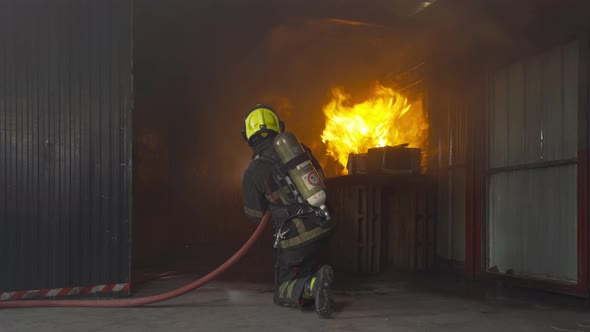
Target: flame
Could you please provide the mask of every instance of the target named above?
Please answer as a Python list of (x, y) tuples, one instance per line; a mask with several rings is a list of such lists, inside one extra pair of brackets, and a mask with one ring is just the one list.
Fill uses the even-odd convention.
[(364, 102), (352, 105), (347, 104), (349, 97), (340, 89), (332, 89), (332, 99), (323, 109), (326, 119), (326, 126), (321, 137), (327, 148), (328, 155), (332, 156), (344, 167), (343, 174), (348, 174), (346, 169), (349, 153), (365, 153), (370, 148), (376, 147), (393, 146), (406, 143), (411, 147), (421, 148), (424, 152), (426, 146), (428, 125), (420, 99), (411, 105), (406, 97), (389, 88), (377, 83), (375, 88), (370, 98)]

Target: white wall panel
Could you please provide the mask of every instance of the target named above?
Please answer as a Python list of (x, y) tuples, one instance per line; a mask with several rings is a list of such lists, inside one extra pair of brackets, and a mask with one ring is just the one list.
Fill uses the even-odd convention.
[[(488, 268), (496, 267), (502, 273), (511, 273), (541, 278), (575, 282), (577, 277), (577, 174), (577, 165), (573, 160), (577, 154), (578, 76), (579, 48), (577, 42), (550, 51), (523, 62), (512, 65), (494, 74), (491, 92), (491, 112), (490, 167), (492, 171), (490, 181), (488, 227)], [(538, 163), (560, 161), (561, 165), (546, 165), (540, 168)]]
[(541, 109), (541, 115), (543, 119), (543, 127), (544, 129), (542, 158), (544, 161), (551, 160), (562, 159), (563, 155), (562, 145), (563, 139), (562, 133), (563, 123), (563, 103), (562, 94), (563, 84), (561, 56), (562, 54), (561, 49), (550, 51), (542, 56)]
[(576, 262), (577, 253), (576, 244), (576, 165), (547, 168), (499, 174), (492, 177), (490, 192), (490, 218), (489, 267), (495, 267), (501, 272), (514, 271), (512, 273), (542, 278), (569, 281), (575, 281), (577, 277)]
[(508, 164), (521, 164), (525, 162), (526, 156), (526, 121), (524, 105), (525, 94), (524, 93), (524, 66), (521, 64), (512, 65), (508, 70), (507, 94), (508, 132), (507, 148), (508, 156)]
[(541, 115), (541, 97), (542, 86), (541, 71), (542, 63), (539, 56), (524, 64), (525, 70), (525, 95), (526, 131), (525, 135), (526, 139), (526, 163), (533, 163), (542, 161), (543, 133), (543, 118)]

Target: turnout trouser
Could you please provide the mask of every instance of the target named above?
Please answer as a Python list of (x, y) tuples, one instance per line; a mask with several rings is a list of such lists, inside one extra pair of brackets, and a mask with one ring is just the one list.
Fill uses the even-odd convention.
[(311, 280), (318, 268), (318, 260), (319, 250), (325, 241), (325, 237), (296, 248), (283, 249), (279, 248), (276, 251), (275, 278), (275, 284), (274, 303), (283, 306), (299, 306), (303, 303), (300, 299), (307, 282)]

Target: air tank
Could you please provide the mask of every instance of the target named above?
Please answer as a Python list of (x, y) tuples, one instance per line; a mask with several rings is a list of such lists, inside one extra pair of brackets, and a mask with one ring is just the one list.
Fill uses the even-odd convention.
[(287, 166), (288, 174), (303, 199), (309, 204), (314, 207), (319, 208), (326, 218), (330, 219), (326, 205), (325, 205), (327, 197), (324, 184), (322, 179), (306, 152), (294, 134), (290, 132), (283, 132), (276, 137), (274, 141), (275, 149), (283, 164)]

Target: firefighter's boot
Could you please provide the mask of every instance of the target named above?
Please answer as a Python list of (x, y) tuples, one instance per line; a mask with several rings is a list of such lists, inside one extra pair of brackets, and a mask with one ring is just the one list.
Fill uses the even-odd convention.
[(328, 265), (323, 265), (317, 272), (314, 277), (307, 282), (302, 296), (303, 299), (313, 299), (314, 301), (316, 314), (321, 318), (330, 318), (332, 314), (333, 298), (332, 289), (332, 285), (334, 277), (334, 273), (332, 267)]

